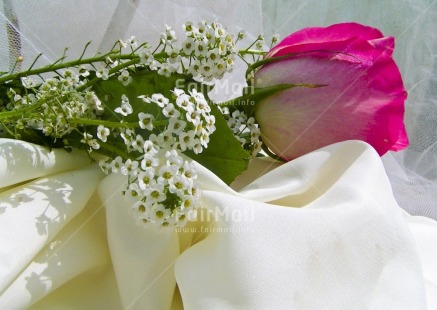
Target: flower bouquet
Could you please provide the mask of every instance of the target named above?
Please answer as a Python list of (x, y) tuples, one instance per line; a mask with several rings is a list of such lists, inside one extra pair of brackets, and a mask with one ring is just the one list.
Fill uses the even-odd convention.
[[(258, 156), (270, 156), (278, 160), (287, 161), (333, 143), (348, 140), (362, 140), (371, 144), (381, 155), (390, 150), (400, 150), (408, 145), (403, 120), (405, 92), (399, 71), (392, 57), (394, 39), (373, 28), (353, 23), (336, 24), (326, 28), (307, 28), (292, 34), (276, 45), (278, 37), (274, 36), (269, 42), (272, 49), (264, 51), (265, 40), (261, 34), (248, 48), (238, 49), (238, 42), (244, 38), (244, 30), (233, 36), (220, 24), (203, 22), (195, 24), (188, 22), (183, 25), (184, 37), (179, 41), (172, 27), (167, 25), (155, 47), (148, 42), (140, 43), (134, 37), (116, 42), (109, 52), (84, 59), (85, 49), (78, 59), (64, 63), (65, 55), (51, 65), (36, 69), (38, 57), (28, 69), (18, 72), (3, 72), (0, 78), (2, 103), (0, 115), (1, 137), (22, 140), (52, 148), (79, 149), (87, 152), (92, 160), (97, 160), (104, 173), (118, 173), (126, 176), (127, 185), (123, 190), (124, 194), (135, 199), (135, 203), (130, 207), (139, 221), (167, 226), (183, 227), (189, 219), (194, 220), (200, 204), (201, 188), (196, 181), (196, 171), (191, 160), (198, 162), (229, 184), (246, 169), (251, 158)], [(212, 102), (207, 95), (215, 83), (231, 71), (237, 59), (247, 63), (247, 84), (241, 96), (226, 102)], [(17, 58), (16, 65), (23, 59)]]
[[(218, 22), (183, 23), (183, 37), (166, 24), (157, 42), (139, 42), (135, 37), (119, 40), (107, 51), (86, 57), (90, 42), (77, 59), (67, 61), (66, 54), (47, 66), (39, 67), (39, 56), (25, 69), (21, 55), (16, 58), (10, 71), (0, 73), (0, 138), (1, 160), (0, 225), (3, 229), (2, 248), (6, 254), (0, 265), (0, 308), (166, 309), (346, 309), (366, 307), (372, 309), (412, 309), (425, 303), (421, 257), (394, 197), (379, 156), (409, 146), (403, 120), (406, 95), (401, 75), (393, 59), (394, 40), (374, 28), (352, 22), (302, 29), (284, 38), (259, 36), (247, 45), (244, 30), (232, 35)], [(239, 94), (225, 101), (212, 100), (211, 93), (225, 83), (237, 63), (245, 64), (245, 84)]]

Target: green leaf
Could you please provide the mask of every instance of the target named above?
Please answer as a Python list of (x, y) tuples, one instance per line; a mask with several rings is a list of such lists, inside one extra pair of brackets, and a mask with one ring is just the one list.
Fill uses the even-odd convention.
[[(155, 115), (161, 115), (161, 111), (156, 105), (144, 103), (138, 96), (143, 95), (150, 96), (155, 93), (160, 93), (171, 100), (172, 96), (171, 91), (177, 87), (187, 91), (195, 88), (203, 93), (207, 98), (207, 92), (211, 89), (206, 85), (196, 82), (186, 75), (177, 74), (173, 74), (168, 78), (157, 74), (155, 71), (139, 71), (141, 72), (131, 74), (133, 80), (129, 85), (124, 86), (114, 77), (104, 81), (103, 80), (92, 86), (95, 93), (106, 106), (106, 111), (103, 119), (115, 121), (122, 119), (120, 115), (113, 113), (114, 109), (120, 106), (122, 94), (126, 94), (135, 112), (123, 119), (127, 122), (138, 122), (137, 114), (140, 112), (149, 113)], [(215, 105), (210, 102), (212, 113), (215, 117), (216, 121), (216, 130), (210, 137), (208, 148), (204, 149), (202, 153), (198, 154), (188, 151), (184, 153), (213, 172), (226, 183), (229, 184), (240, 174), (247, 169), (250, 154), (242, 147), (237, 139), (233, 135), (221, 113)], [(147, 138), (150, 132), (136, 128), (137, 131), (144, 134), (144, 138)]]
[(216, 117), (216, 130), (210, 137), (210, 141), (207, 149), (204, 149), (203, 152), (197, 155), (191, 152), (185, 152), (185, 154), (189, 156), (201, 164), (209, 169), (222, 179), (226, 184), (230, 184), (237, 176), (247, 169), (250, 154), (241, 146), (239, 141), (237, 141), (217, 107), (215, 105), (211, 105), (211, 113)]
[(123, 119), (127, 122), (138, 122), (137, 114), (140, 112), (149, 113), (155, 115), (160, 114), (160, 109), (156, 105), (144, 103), (145, 102), (137, 97), (143, 95), (150, 96), (155, 93), (160, 93), (169, 98), (173, 97), (171, 92), (177, 84), (183, 85), (187, 83), (187, 76), (176, 74), (167, 78), (159, 75), (153, 71), (141, 71), (137, 73), (131, 73), (132, 78), (132, 82), (124, 87), (115, 75), (107, 80), (102, 80), (93, 85), (93, 89), (102, 102), (106, 105), (105, 114), (103, 117), (105, 120), (116, 121), (121, 120), (122, 116), (114, 112), (114, 109), (120, 106), (121, 100), (123, 94), (127, 96), (134, 112)]
[(226, 102), (220, 104), (226, 106), (230, 106), (235, 108), (246, 113), (249, 117), (252, 116), (254, 110), (256, 105), (264, 99), (273, 95), (292, 88), (297, 87), (316, 88), (326, 86), (321, 84), (279, 84), (274, 86), (264, 87), (246, 87), (242, 96), (238, 97)]

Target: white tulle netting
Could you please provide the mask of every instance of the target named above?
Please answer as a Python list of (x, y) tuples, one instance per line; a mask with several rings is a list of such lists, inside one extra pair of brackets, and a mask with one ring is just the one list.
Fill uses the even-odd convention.
[[(437, 0), (384, 0), (380, 1), (340, 0), (321, 1), (313, 0), (228, 0), (224, 1), (206, 0), (165, 0), (161, 1), (143, 0), (86, 0), (64, 1), (38, 0), (1, 0), (0, 5), (0, 71), (8, 71), (14, 66), (16, 58), (20, 55), (25, 59), (16, 69), (27, 69), (38, 54), (43, 53), (37, 62), (38, 66), (52, 63), (64, 55), (64, 48), (68, 47), (67, 55), (71, 58), (80, 56), (86, 43), (92, 41), (86, 55), (92, 55), (99, 51), (104, 51), (111, 47), (116, 40), (134, 35), (141, 41), (147, 40), (154, 44), (167, 23), (177, 29), (187, 20), (196, 21), (204, 20), (221, 22), (232, 33), (244, 28), (248, 34), (247, 43), (262, 32), (268, 37), (277, 32), (283, 37), (289, 33), (308, 26), (326, 26), (337, 22), (353, 21), (377, 27), (385, 34), (396, 37), (395, 59), (401, 70), (409, 95), (406, 105), (406, 123), (411, 145), (406, 151), (384, 155), (383, 160), (399, 205), (412, 215), (422, 215), (437, 219), (437, 30)], [(237, 95), (238, 87), (228, 87), (212, 95), (220, 100)], [(244, 65), (236, 68), (229, 81), (235, 84), (243, 84)]]

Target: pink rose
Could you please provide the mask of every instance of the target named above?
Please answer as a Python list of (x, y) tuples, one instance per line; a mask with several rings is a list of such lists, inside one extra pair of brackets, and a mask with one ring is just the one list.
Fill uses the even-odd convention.
[(407, 96), (399, 70), (392, 57), (394, 46), (394, 37), (386, 37), (377, 29), (354, 23), (341, 23), (324, 28), (318, 27), (306, 28), (290, 35), (267, 53), (266, 58), (288, 55), (285, 59), (266, 64), (255, 75), (256, 87), (265, 87), (280, 84), (322, 84), (326, 86), (315, 88), (302, 87), (292, 88), (269, 97), (258, 104), (255, 109), (255, 116), (260, 125), (263, 142), (276, 154), (286, 160), (290, 160), (327, 145), (346, 140), (363, 140), (373, 146), (381, 156), (389, 150), (400, 150), (408, 147), (408, 140), (403, 121), (404, 115), (404, 103)]

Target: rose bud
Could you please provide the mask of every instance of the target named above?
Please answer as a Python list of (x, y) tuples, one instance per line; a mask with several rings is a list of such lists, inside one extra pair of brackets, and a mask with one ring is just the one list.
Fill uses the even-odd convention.
[(408, 147), (408, 140), (403, 121), (404, 117), (404, 103), (407, 96), (399, 70), (392, 57), (394, 46), (394, 37), (386, 37), (377, 29), (354, 23), (342, 23), (323, 28), (319, 27), (307, 28), (291, 34), (266, 54), (265, 59), (278, 58), (271, 62), (264, 64), (255, 75), (255, 87), (266, 87), (282, 84), (299, 84), (318, 85), (322, 87), (294, 87), (271, 96), (259, 102), (255, 108), (255, 117), (260, 125), (262, 139), (269, 149), (284, 160), (290, 160), (327, 145), (346, 140), (362, 140), (373, 146), (381, 156), (390, 150), (397, 151)]

